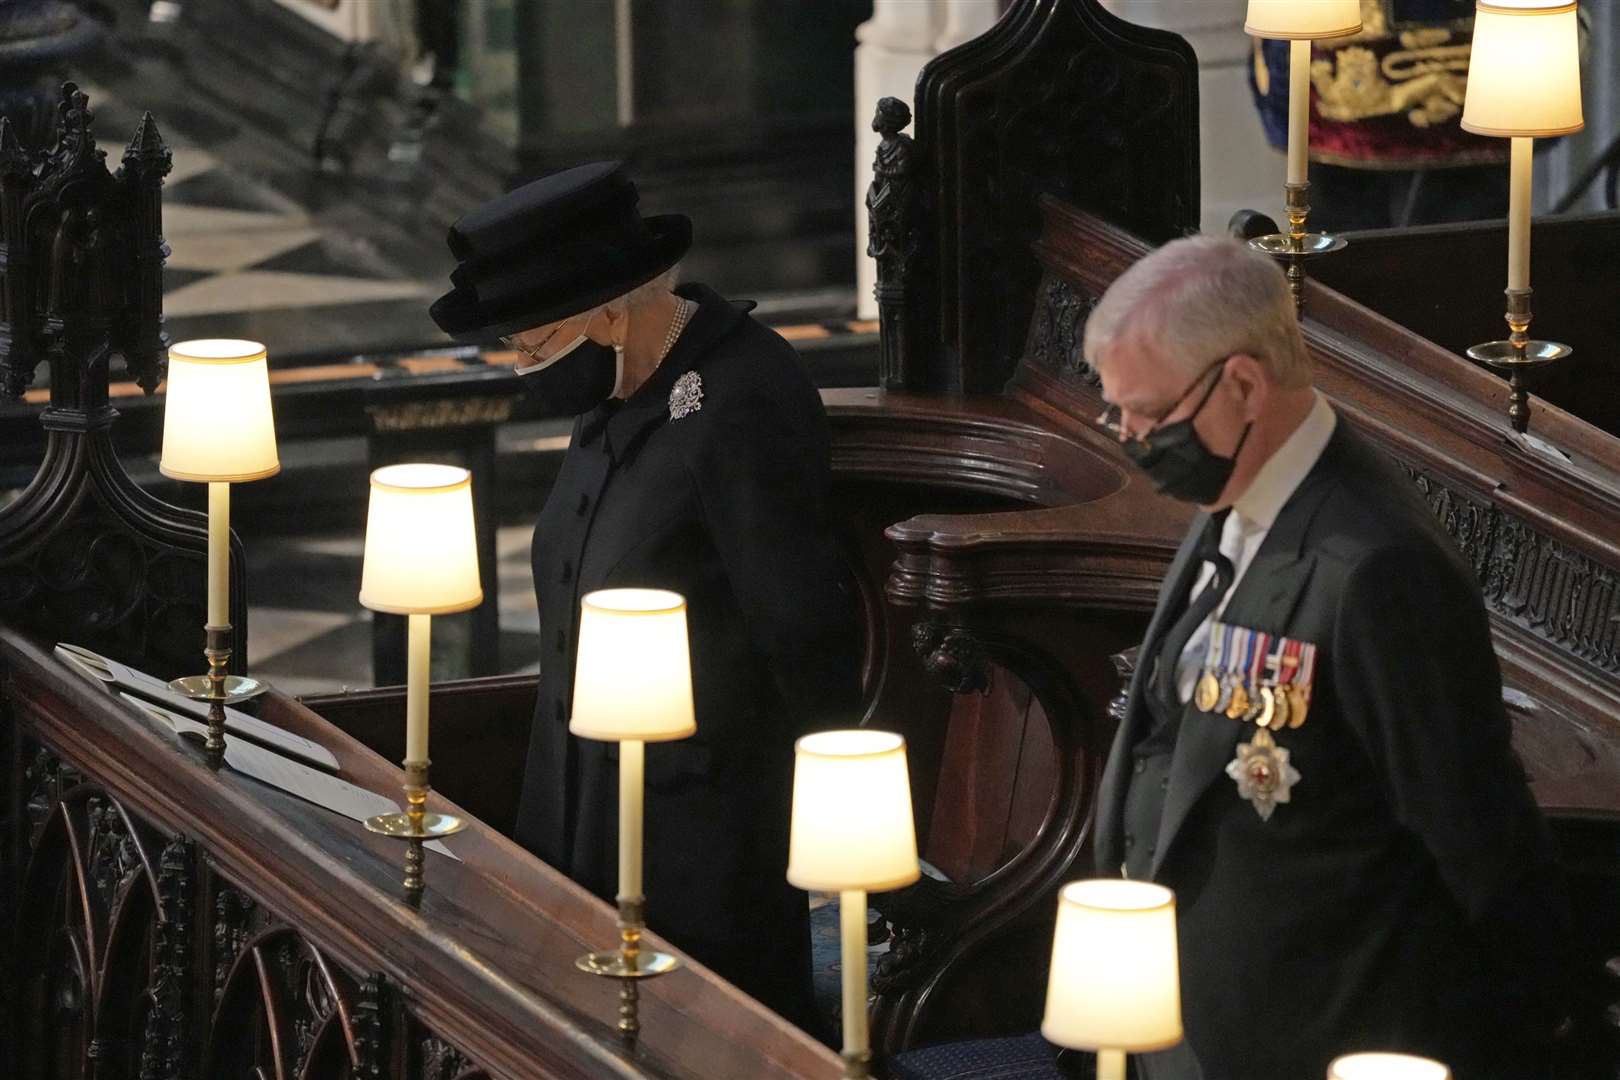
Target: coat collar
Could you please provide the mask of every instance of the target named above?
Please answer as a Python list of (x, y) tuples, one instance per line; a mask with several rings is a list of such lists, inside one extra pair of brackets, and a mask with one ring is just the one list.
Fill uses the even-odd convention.
[(707, 286), (695, 283), (676, 287), (676, 294), (697, 303), (698, 308), (671, 350), (644, 384), (616, 409), (609, 407), (585, 426), (605, 425), (604, 448), (616, 465), (626, 462), (656, 426), (668, 420), (669, 398), (676, 381), (685, 373), (699, 369), (714, 345), (730, 333), (754, 306), (752, 301), (730, 302)]
[[(1284, 634), (1316, 567), (1316, 554), (1306, 551), (1310, 527), (1330, 490), (1349, 441), (1344, 426), (1339, 424), (1314, 467), (1282, 509), (1224, 609), (1222, 622)], [(1219, 717), (1202, 717), (1181, 726), (1173, 755), (1152, 874), (1156, 876), (1186, 817), (1212, 782), (1222, 776), (1245, 732), (1242, 725)]]

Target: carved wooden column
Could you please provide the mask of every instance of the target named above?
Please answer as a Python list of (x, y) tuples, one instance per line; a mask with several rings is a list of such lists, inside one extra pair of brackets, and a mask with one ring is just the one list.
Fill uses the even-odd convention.
[[(151, 116), (145, 115), (114, 176), (95, 142), (87, 96), (70, 82), (61, 89), (54, 145), (39, 151), (20, 142), (8, 120), (0, 119), (0, 301), (0, 394), (16, 398), (30, 385), (41, 362), (50, 364), (50, 403), (40, 417), (48, 439), (39, 471), (24, 492), (0, 513), (0, 607), (10, 620), (52, 640), (69, 640), (166, 677), (189, 670), (201, 645), (207, 536), (205, 516), (161, 503), (133, 483), (115, 454), (109, 432), (118, 414), (108, 399), (109, 367), (117, 360), (149, 394), (162, 382), (168, 339), (161, 329), (163, 256), (160, 191), (171, 157)], [(245, 575), (238, 542), (232, 572), (233, 671), (245, 664)]]

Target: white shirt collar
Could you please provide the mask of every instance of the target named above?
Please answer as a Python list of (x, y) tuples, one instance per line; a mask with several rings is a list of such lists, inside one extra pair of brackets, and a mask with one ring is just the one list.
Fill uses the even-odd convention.
[(1313, 391), (1314, 403), (1306, 417), (1257, 472), (1247, 489), (1234, 501), (1233, 509), (1245, 524), (1263, 530), (1269, 530), (1280, 511), (1318, 461), (1336, 427), (1336, 414), (1320, 391)]

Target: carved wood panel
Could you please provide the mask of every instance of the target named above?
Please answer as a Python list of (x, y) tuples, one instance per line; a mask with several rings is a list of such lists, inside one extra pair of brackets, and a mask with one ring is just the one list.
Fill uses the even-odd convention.
[(23, 735), (17, 738), (7, 773), (17, 779), (6, 808), (23, 857), (7, 867), (7, 893), (17, 897), (17, 950), (2, 972), (16, 999), (18, 1055), (5, 1075), (25, 1080), (363, 1080), (490, 1080), (478, 1064), (419, 1024), (381, 976), (350, 973), (242, 888), (219, 875), (195, 843), (134, 817), (102, 787)]

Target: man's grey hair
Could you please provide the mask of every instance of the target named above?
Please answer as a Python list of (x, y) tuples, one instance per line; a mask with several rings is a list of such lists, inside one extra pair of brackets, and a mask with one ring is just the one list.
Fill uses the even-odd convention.
[(1094, 366), (1098, 357), (1115, 349), (1127, 349), (1139, 356), (1145, 353), (1155, 362), (1176, 366), (1190, 379), (1222, 357), (1244, 352), (1256, 358), (1277, 386), (1300, 387), (1311, 383), (1311, 364), (1284, 275), (1270, 258), (1233, 239), (1200, 236), (1173, 240), (1139, 260), (1111, 284), (1087, 320), (1083, 350)]

